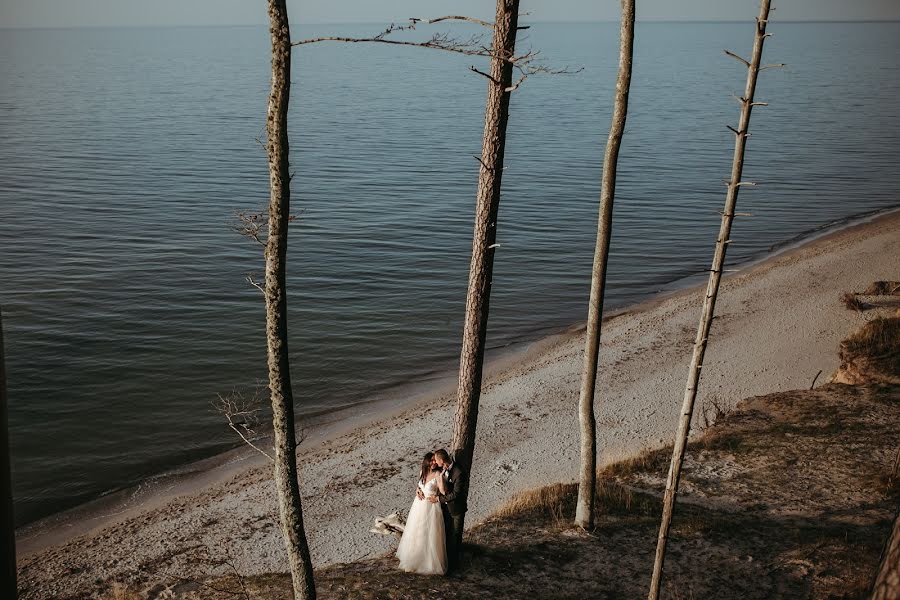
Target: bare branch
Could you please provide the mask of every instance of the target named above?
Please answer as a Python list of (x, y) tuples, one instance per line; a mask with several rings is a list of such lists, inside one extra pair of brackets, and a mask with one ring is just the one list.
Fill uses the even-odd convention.
[(268, 224), (268, 212), (253, 213), (245, 212), (238, 212), (235, 216), (237, 222), (232, 225), (232, 229), (238, 233), (251, 239), (264, 246), (263, 233), (267, 230)]
[(521, 83), (523, 83), (528, 76), (527, 74), (523, 73), (519, 79), (515, 83), (509, 87), (505, 88), (505, 92), (511, 92), (517, 90)]
[[(475, 23), (481, 26), (492, 28), (493, 23), (459, 15), (450, 15), (433, 19), (410, 18), (408, 26), (392, 24), (377, 35), (370, 37), (325, 36), (300, 40), (292, 43), (292, 47), (323, 42), (368, 43), (375, 43), (435, 49), (468, 56), (475, 56), (501, 60), (517, 67), (523, 77), (515, 84), (509, 87), (506, 91), (513, 91), (529, 76), (535, 74), (571, 74), (581, 72), (584, 68), (572, 69), (568, 67), (554, 69), (537, 63), (540, 52), (532, 49), (518, 56), (497, 56), (490, 47), (483, 42), (484, 35), (473, 35), (468, 38), (462, 39), (453, 37), (447, 33), (436, 33), (429, 40), (421, 41), (398, 40), (388, 37), (397, 32), (415, 30), (418, 24), (430, 24), (445, 21), (459, 21)], [(474, 67), (469, 67), (472, 71), (487, 77), (499, 85), (494, 79)], [(527, 25), (519, 29), (528, 29)]]
[(413, 23), (417, 23), (421, 22), (427, 24), (432, 24), (448, 20), (469, 22), (489, 28), (493, 28), (494, 24), (490, 22), (470, 17), (455, 15), (449, 15), (430, 19), (412, 18), (408, 20)]
[(727, 55), (739, 61), (749, 68), (750, 66), (750, 62), (734, 53), (726, 49), (725, 48), (724, 53)]
[(758, 70), (762, 71), (773, 68), (782, 68), (788, 66), (784, 63), (774, 63), (772, 64), (768, 64), (760, 66)]
[(474, 159), (475, 157), (479, 162), (483, 168), (489, 171), (493, 170), (490, 166), (485, 163), (481, 157), (477, 155), (473, 155)]
[(352, 43), (380, 43), (394, 45), (418, 47), (441, 50), (469, 56), (493, 57), (490, 50), (481, 45), (482, 36), (475, 35), (463, 40), (452, 37), (445, 33), (436, 33), (428, 40), (420, 42), (389, 39), (384, 36), (402, 29), (400, 28), (386, 30), (377, 36), (364, 38), (329, 36), (305, 39), (296, 42), (292, 42), (292, 46), (297, 46), (330, 41)]
[(479, 70), (474, 65), (470, 65), (470, 70), (475, 73), (476, 73), (485, 77), (494, 83), (498, 85), (501, 83), (489, 74)]
[(253, 279), (252, 274), (247, 274), (246, 279), (249, 283), (255, 287), (262, 293), (265, 295), (265, 290), (262, 286), (262, 285), (257, 282)]
[(246, 400), (238, 391), (233, 391), (228, 397), (217, 394), (218, 400), (212, 403), (215, 408), (225, 416), (231, 429), (237, 433), (245, 443), (262, 454), (274, 463), (274, 458), (251, 441), (247, 436), (254, 437), (256, 433), (253, 428), (259, 423), (258, 414), (261, 402), (258, 391), (251, 400)]

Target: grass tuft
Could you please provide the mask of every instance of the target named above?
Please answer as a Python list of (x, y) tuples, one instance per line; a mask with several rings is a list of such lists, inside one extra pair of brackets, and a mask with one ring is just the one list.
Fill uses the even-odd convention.
[(102, 600), (142, 600), (141, 594), (124, 584), (116, 582), (112, 584), (110, 589), (106, 594), (102, 596)]
[(847, 309), (861, 312), (872, 308), (872, 305), (859, 299), (858, 294), (851, 292), (847, 292), (841, 296), (841, 301)]
[(863, 292), (864, 295), (870, 295), (874, 296), (881, 295), (900, 295), (900, 282), (896, 281), (876, 281), (869, 285)]
[[(492, 515), (492, 519), (501, 519), (529, 517), (538, 520), (552, 523), (556, 528), (563, 529), (570, 527), (573, 523), (578, 494), (578, 483), (562, 484), (558, 483), (552, 485), (520, 493), (511, 498), (507, 503)], [(633, 492), (628, 488), (604, 478), (601, 472), (596, 483), (595, 498), (595, 507), (598, 515), (634, 516), (639, 517), (658, 514), (659, 510), (659, 501), (651, 496)]]
[(600, 479), (624, 478), (637, 473), (648, 473), (663, 477), (666, 476), (673, 449), (672, 445), (658, 449), (648, 450), (636, 457), (620, 461), (607, 466), (600, 473)]
[(502, 518), (527, 516), (542, 517), (549, 517), (559, 524), (564, 523), (566, 515), (574, 513), (578, 490), (578, 483), (558, 483), (549, 486), (516, 494), (502, 507), (494, 513), (493, 518)]
[(847, 364), (862, 359), (878, 370), (889, 375), (900, 376), (900, 317), (879, 317), (871, 321), (844, 341), (841, 345), (841, 360)]

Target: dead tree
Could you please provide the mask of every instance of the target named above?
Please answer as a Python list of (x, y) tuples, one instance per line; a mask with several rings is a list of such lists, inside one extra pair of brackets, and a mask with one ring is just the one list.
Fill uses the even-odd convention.
[(288, 346), (286, 271), (286, 259), (290, 213), (290, 191), (288, 115), (292, 50), (286, 0), (268, 0), (272, 61), (272, 79), (267, 112), (266, 143), (270, 180), (270, 197), (268, 211), (268, 229), (265, 248), (265, 287), (267, 358), (273, 425), (276, 494), (278, 498), (282, 532), (287, 550), (295, 599), (311, 600), (316, 596), (311, 559), (304, 527), (301, 498), (299, 490), (296, 451), (297, 445)]
[(4, 539), (3, 547), (5, 576), (3, 577), (4, 583), (1, 589), (3, 597), (14, 599), (17, 595), (17, 579), (14, 516), (9, 445), (8, 408), (5, 363), (2, 323), (2, 310), (0, 310), (0, 425), (3, 437), (0, 448), (4, 454), (0, 468), (3, 472), (0, 478), (4, 507)]
[(626, 122), (632, 67), (635, 13), (635, 0), (622, 0), (622, 15), (620, 35), (620, 55), (613, 115), (604, 157), (599, 215), (587, 321), (583, 372), (579, 401), (579, 417), (581, 432), (581, 463), (579, 488), (575, 520), (576, 525), (586, 529), (593, 529), (595, 520), (596, 455), (596, 422), (594, 408), (594, 401), (599, 353), (605, 285), (612, 225), (612, 213), (615, 192), (617, 161)]
[(662, 516), (651, 584), (648, 599), (658, 600), (667, 541), (697, 392), (723, 268), (733, 220), (739, 214), (735, 212), (738, 193), (741, 187), (754, 184), (742, 180), (743, 161), (751, 113), (754, 106), (765, 106), (765, 103), (753, 102), (759, 72), (768, 68), (781, 65), (761, 65), (764, 40), (771, 35), (766, 33), (771, 0), (762, 0), (759, 15), (756, 19), (754, 44), (750, 61), (726, 50), (726, 54), (738, 60), (747, 67), (748, 71), (744, 95), (738, 98), (741, 105), (740, 121), (737, 128), (728, 127), (736, 135), (731, 175), (727, 185), (726, 199), (705, 294), (686, 385), (681, 413), (667, 479)]

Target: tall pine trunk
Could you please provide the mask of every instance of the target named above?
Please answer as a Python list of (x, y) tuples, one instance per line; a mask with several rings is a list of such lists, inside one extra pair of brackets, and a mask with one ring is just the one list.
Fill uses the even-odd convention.
[(275, 457), (275, 479), (282, 531), (287, 551), (295, 599), (310, 600), (316, 597), (312, 565), (304, 527), (297, 473), (295, 420), (289, 363), (287, 328), (286, 258), (290, 203), (289, 147), (287, 121), (290, 90), (291, 44), (286, 0), (268, 0), (272, 54), (272, 77), (267, 116), (267, 151), (270, 179), (269, 225), (265, 251), (265, 283), (267, 358), (273, 418)]
[(0, 449), (4, 454), (0, 469), (2, 469), (2, 480), (1, 480), (4, 509), (3, 513), (4, 523), (3, 559), (5, 574), (3, 578), (4, 583), (0, 589), (3, 598), (17, 598), (17, 581), (15, 535), (12, 490), (8, 420), (8, 404), (6, 382), (5, 359), (2, 323), (2, 310), (0, 310), (0, 427), (2, 427), (2, 445)]
[(481, 386), (498, 215), (513, 67), (510, 60), (514, 55), (519, 6), (519, 0), (497, 0), (486, 108), (481, 163), (477, 193), (472, 250), (460, 364), (453, 443), (455, 459), (469, 478), (471, 472)]
[(612, 226), (612, 215), (615, 191), (617, 160), (626, 122), (632, 67), (635, 12), (635, 0), (622, 0), (622, 14), (620, 36), (620, 54), (613, 115), (604, 157), (598, 226), (593, 266), (586, 335), (583, 372), (579, 403), (579, 417), (581, 432), (581, 462), (579, 491), (576, 509), (575, 524), (586, 529), (594, 528), (595, 519), (596, 455), (596, 425), (594, 404), (608, 257)]
[(704, 299), (685, 390), (682, 408), (665, 490), (662, 516), (650, 591), (648, 596), (649, 600), (659, 599), (662, 573), (668, 537), (692, 416), (716, 301), (732, 225), (734, 219), (739, 188), (747, 183), (741, 180), (745, 148), (756, 85), (759, 72), (771, 0), (762, 0), (757, 22), (751, 61), (736, 57), (747, 66), (748, 72), (744, 94), (740, 99), (741, 113), (738, 127), (735, 131), (735, 143), (731, 176), (728, 185), (725, 204), (706, 291)]

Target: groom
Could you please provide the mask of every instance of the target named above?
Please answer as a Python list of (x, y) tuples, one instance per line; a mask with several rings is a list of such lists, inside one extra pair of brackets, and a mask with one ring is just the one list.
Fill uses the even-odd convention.
[(448, 485), (448, 492), (435, 497), (428, 497), (429, 502), (440, 502), (444, 517), (447, 553), (448, 557), (448, 572), (453, 571), (458, 565), (461, 553), (464, 515), (467, 509), (466, 500), (468, 482), (461, 467), (455, 463), (445, 449), (440, 449), (434, 452), (434, 460), (443, 471), (443, 475)]

